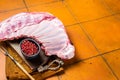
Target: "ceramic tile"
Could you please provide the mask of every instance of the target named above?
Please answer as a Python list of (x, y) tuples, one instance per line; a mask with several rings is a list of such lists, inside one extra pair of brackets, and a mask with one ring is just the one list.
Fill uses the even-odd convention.
[(102, 19), (96, 21), (88, 22), (82, 24), (86, 31), (89, 35), (93, 41), (94, 43), (97, 47), (101, 53), (107, 52), (112, 50), (120, 48), (120, 34), (119, 36), (120, 32), (120, 29), (119, 24), (120, 26), (120, 22), (119, 20), (114, 17), (116, 16), (112, 16), (110, 17), (109, 17)]
[(120, 5), (117, 4), (120, 4), (120, 1), (118, 0), (113, 0), (115, 1), (111, 0), (104, 0), (113, 13), (117, 13), (120, 12)]
[(66, 0), (66, 2), (68, 6), (71, 10), (71, 11), (76, 17), (80, 22), (86, 21), (99, 18), (110, 15), (112, 14), (106, 9), (108, 8), (104, 3), (102, 0)]
[(79, 25), (76, 25), (72, 26), (66, 27), (66, 30), (71, 41), (75, 47), (75, 52), (76, 50), (74, 59), (70, 60), (69, 60), (68, 64), (72, 63), (79, 60), (88, 58), (94, 56), (98, 54), (96, 50), (89, 40), (88, 39), (82, 30)]
[(16, 14), (23, 12), (27, 12), (27, 10), (25, 9), (20, 9), (11, 11), (8, 12), (0, 13), (0, 23), (3, 19), (4, 20)]
[(65, 72), (64, 74), (60, 75), (60, 80), (77, 80), (75, 79), (80, 80), (116, 80), (116, 79), (110, 70), (102, 59), (101, 57), (98, 57), (94, 58), (87, 60), (84, 61), (70, 66), (66, 67)]
[(54, 76), (52, 76), (44, 80), (59, 80), (58, 76), (56, 75)]
[(29, 9), (30, 12), (47, 12), (51, 13), (57, 17), (66, 25), (68, 25), (76, 23), (76, 22), (73, 17), (69, 12), (62, 2), (57, 2), (55, 3), (46, 5), (42, 5), (31, 7)]
[(26, 7), (25, 6), (23, 0), (0, 0), (0, 12), (4, 12), (10, 10), (22, 8)]
[(25, 0), (27, 5), (29, 6), (27, 7), (32, 6), (43, 4), (47, 4), (52, 3), (60, 0), (34, 0), (36, 1), (32, 0)]
[(104, 56), (111, 67), (119, 79), (120, 79), (120, 68), (119, 70), (120, 64), (119, 65), (120, 60), (120, 56), (119, 58), (120, 54), (120, 50), (119, 50), (112, 52), (104, 55)]
[(120, 20), (120, 14), (116, 14), (115, 17), (119, 22)]

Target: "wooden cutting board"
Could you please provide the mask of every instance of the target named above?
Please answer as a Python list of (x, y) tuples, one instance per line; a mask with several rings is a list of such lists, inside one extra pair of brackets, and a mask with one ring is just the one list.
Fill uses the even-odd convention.
[[(55, 71), (53, 71), (49, 70), (42, 73), (37, 72), (33, 72), (31, 69), (20, 56), (18, 53), (19, 51), (19, 49), (15, 48), (8, 43), (7, 44), (6, 49), (8, 50), (9, 54), (10, 54), (24, 67), (35, 79), (36, 80), (42, 80), (55, 74), (63, 71), (63, 68), (62, 67)], [(7, 57), (6, 60), (6, 73), (8, 80), (30, 80), (16, 65), (11, 61), (9, 57)], [(11, 43), (14, 45), (17, 47), (19, 46), (15, 43)]]

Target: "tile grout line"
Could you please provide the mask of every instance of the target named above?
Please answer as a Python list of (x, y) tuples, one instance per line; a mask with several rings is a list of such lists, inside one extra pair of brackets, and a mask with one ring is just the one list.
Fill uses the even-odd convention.
[(120, 48), (119, 48), (109, 51), (102, 53), (102, 55), (112, 53), (110, 52), (114, 52), (120, 50)]
[[(113, 70), (110, 69), (112, 69), (108, 62), (107, 61), (103, 56), (105, 54), (100, 54), (102, 55), (99, 54), (95, 56), (94, 56), (84, 59), (80, 60), (70, 64), (68, 65), (70, 66), (74, 64), (75, 64), (88, 60), (95, 58), (99, 56), (102, 57), (103, 60), (110, 70), (113, 75), (114, 75), (117, 80), (119, 80), (119, 79), (116, 75)], [(66, 64), (64, 67), (68, 67)], [(58, 77), (59, 77), (59, 76), (58, 75)]]
[[(110, 15), (109, 15), (98, 18), (89, 20), (83, 21), (80, 22), (80, 21), (74, 24), (79, 24), (89, 22), (95, 21), (106, 18), (120, 14), (120, 13), (115, 13)], [(66, 25), (69, 26), (71, 25)]]
[(109, 7), (105, 0), (101, 0), (103, 4), (107, 7), (107, 9), (111, 14), (115, 14), (115, 12), (113, 12), (111, 8), (110, 9), (110, 5)]
[(112, 11), (112, 10), (107, 4), (105, 0), (100, 0), (101, 2), (106, 8), (109, 13), (111, 13), (111, 15), (109, 15), (95, 19), (91, 20), (89, 20), (86, 22), (98, 20), (101, 19), (108, 17), (113, 16), (117, 14), (118, 14), (120, 13), (116, 13)]
[[(118, 12), (116, 13), (111, 10), (111, 8), (109, 8), (109, 7), (104, 0), (101, 0), (103, 4), (107, 7), (107, 9), (111, 14), (112, 15), (108, 15), (94, 19), (82, 21), (80, 23), (80, 21), (76, 23), (76, 24), (89, 22), (98, 20), (103, 19), (107, 17), (116, 16), (114, 15), (120, 14), (120, 12)], [(74, 15), (71, 16), (76, 17)], [(72, 13), (71, 10), (70, 12)], [(64, 1), (65, 0), (63, 0), (63, 1)], [(65, 5), (66, 5), (66, 4), (65, 3)], [(67, 7), (67, 9), (68, 9), (68, 8)], [(78, 21), (78, 20), (77, 19), (77, 21)], [(68, 26), (69, 26), (69, 25), (68, 24)]]
[[(118, 12), (113, 11), (110, 6), (109, 6), (105, 0), (101, 0), (105, 5), (106, 6), (108, 7), (108, 11), (113, 14), (117, 14), (115, 15), (120, 14), (119, 9)], [(119, 18), (115, 16), (114, 15), (115, 19), (120, 20), (120, 18)]]
[(120, 14), (120, 13), (116, 13), (109, 15), (98, 18), (89, 20), (79, 22), (82, 23), (83, 23), (95, 21), (106, 18), (117, 15), (118, 14)]
[[(83, 31), (86, 36), (94, 47), (99, 54), (100, 54), (100, 52), (94, 43), (91, 38), (85, 30), (82, 25), (77, 18), (72, 12), (72, 11), (68, 6), (66, 2), (64, 2), (64, 3), (68, 10), (75, 19), (75, 20), (79, 22), (79, 25)], [(117, 80), (119, 80), (119, 79), (109, 64), (103, 56), (100, 57), (104, 60), (104, 61), (110, 70), (113, 75), (114, 75)]]
[(109, 7), (105, 0), (101, 0), (103, 4), (107, 7), (107, 9), (111, 14), (115, 14), (115, 12), (113, 12), (113, 11), (110, 7), (110, 5)]
[(28, 13), (29, 11), (29, 9), (25, 0), (23, 0), (23, 2), (27, 10)]
[(106, 54), (111, 54), (109, 53), (114, 52), (120, 50), (120, 48), (107, 52), (100, 54), (95, 55), (84, 59), (82, 59), (70, 64), (71, 65), (84, 61), (95, 58), (99, 56), (102, 56)]
[[(110, 15), (99, 18), (90, 20), (83, 21), (81, 22), (77, 22), (73, 24), (68, 25), (64, 25), (67, 27), (80, 24), (83, 23), (85, 23), (95, 21), (106, 18), (120, 14), (120, 13), (117, 13)], [(120, 18), (116, 18), (119, 19), (120, 21)]]
[[(105, 0), (100, 0), (105, 4), (103, 5), (107, 6), (109, 12), (113, 14), (117, 14), (115, 15), (120, 14), (120, 12), (116, 12), (112, 10), (110, 6), (109, 6)], [(119, 18), (115, 16), (114, 15), (115, 19), (120, 20), (120, 18)], [(119, 11), (119, 10), (118, 9), (118, 11)]]
[(21, 7), (19, 8), (11, 9), (9, 10), (0, 12), (1, 13), (5, 13), (11, 11), (20, 10), (21, 9), (25, 9), (27, 7)]
[(77, 23), (81, 24), (80, 23), (77, 19), (75, 15), (73, 14), (71, 9), (68, 7), (66, 2), (64, 0), (63, 3), (67, 9), (73, 17), (77, 22)]
[(118, 76), (116, 74), (112, 68), (109, 63), (103, 55), (101, 55), (102, 58), (111, 71), (114, 76), (115, 76), (117, 80), (119, 80)]
[[(116, 74), (107, 60), (102, 54), (101, 56), (102, 58), (111, 71), (114, 76), (115, 76), (117, 80), (119, 80), (118, 76)], [(101, 0), (105, 6), (106, 6), (108, 11), (112, 14), (113, 14), (113, 15), (117, 13), (113, 12), (113, 10), (109, 7), (111, 6), (108, 6), (105, 0)], [(100, 52), (92, 40), (91, 38), (91, 41), (95, 47), (98, 52), (100, 53)], [(89, 35), (88, 34), (88, 36), (89, 36)]]
[(73, 23), (75, 24), (65, 25), (65, 27), (67, 27), (77, 25), (80, 23)]
[[(26, 7), (23, 7), (12, 9), (0, 12), (1, 13), (3, 13), (16, 10), (21, 9), (27, 8), (27, 11), (29, 11), (28, 7), (25, 0), (23, 0), (23, 2), (25, 6)], [(54, 2), (58, 2), (58, 1), (50, 1), (52, 2), (43, 3), (35, 5), (31, 5), (30, 7), (32, 7), (40, 5), (45, 5), (43, 4), (47, 5), (45, 4), (50, 4)], [(59, 0), (59, 2), (62, 1), (63, 0)]]
[[(94, 21), (99, 20), (104, 18), (113, 16), (119, 14), (120, 14), (120, 12), (112, 14), (111, 15), (105, 16), (99, 18), (88, 20), (80, 22), (80, 23), (84, 23)], [(28, 13), (29, 11), (29, 9), (27, 5), (25, 0), (23, 0), (23, 1), (25, 5), (25, 7), (18, 8), (5, 11), (0, 12), (1, 13), (3, 13), (16, 10), (21, 9), (22, 9), (26, 8)], [(64, 25), (68, 27), (69, 26), (79, 24), (79, 22), (77, 22), (77, 23), (69, 25)], [(43, 3), (40, 4), (48, 4), (54, 2), (59, 2), (57, 1), (51, 1), (53, 2)], [(36, 5), (31, 5), (33, 6), (29, 6), (31, 7), (38, 6)], [(65, 1), (63, 0), (58, 0), (61, 1)]]
[(45, 2), (37, 4), (31, 5), (28, 7), (33, 7), (41, 5), (45, 5), (54, 3), (62, 1), (63, 0), (57, 0), (55, 1)]
[(109, 6), (107, 5), (105, 0), (101, 0), (103, 5), (106, 6), (107, 11), (111, 13), (111, 15), (104, 16), (96, 19), (89, 20), (80, 22), (81, 23), (89, 22), (92, 21), (99, 20), (104, 18), (113, 16), (119, 14), (120, 14), (119, 12), (117, 13), (113, 12)]

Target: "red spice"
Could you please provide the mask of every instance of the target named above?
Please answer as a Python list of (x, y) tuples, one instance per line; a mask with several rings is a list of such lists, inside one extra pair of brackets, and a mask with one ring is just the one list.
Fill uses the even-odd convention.
[(24, 40), (21, 45), (21, 47), (22, 51), (28, 55), (34, 55), (36, 52), (37, 54), (38, 48), (35, 43), (32, 42), (28, 40)]

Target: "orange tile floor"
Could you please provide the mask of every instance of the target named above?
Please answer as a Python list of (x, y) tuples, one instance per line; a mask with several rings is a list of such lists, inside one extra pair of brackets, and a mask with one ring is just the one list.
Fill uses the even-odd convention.
[[(118, 0), (67, 0), (1, 0), (0, 3), (0, 21), (1, 21), (15, 14), (22, 12), (50, 12), (61, 20), (65, 26), (67, 32), (70, 39), (74, 45), (76, 49), (75, 56), (74, 58), (68, 61), (66, 61), (64, 68), (64, 73), (58, 74), (47, 79), (45, 80), (119, 80), (120, 78), (120, 27), (120, 1)], [(5, 57), (1, 57), (0, 60), (3, 60), (1, 59)]]

